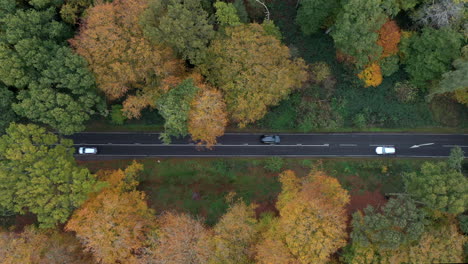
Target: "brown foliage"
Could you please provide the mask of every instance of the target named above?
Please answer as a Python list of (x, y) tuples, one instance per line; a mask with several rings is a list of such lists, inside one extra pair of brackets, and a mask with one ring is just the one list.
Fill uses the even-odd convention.
[(391, 20), (388, 20), (385, 24), (384, 23), (379, 31), (379, 38), (377, 42), (377, 44), (383, 48), (383, 52), (381, 56), (382, 58), (390, 56), (396, 54), (398, 51), (398, 45), (401, 39), (401, 33), (400, 29), (395, 21)]
[(57, 231), (49, 230), (41, 230), (37, 229), (32, 226), (27, 226), (23, 232), (19, 234), (11, 232), (0, 231), (0, 262), (3, 264), (57, 264), (65, 263), (70, 264), (80, 264), (95, 263), (90, 255), (83, 252), (80, 244), (72, 234), (64, 234)]
[(88, 62), (91, 69), (95, 75), (98, 86), (110, 101), (123, 97), (132, 90), (138, 91), (128, 102), (124, 102), (124, 111), (129, 118), (139, 117), (139, 111), (148, 106), (154, 106), (155, 97), (160, 93), (165, 79), (183, 74), (183, 63), (176, 59), (171, 49), (161, 45), (154, 45), (144, 38), (138, 22), (138, 18), (142, 11), (147, 8), (147, 0), (117, 0), (110, 3), (102, 3), (88, 9), (86, 18), (77, 36), (70, 41), (71, 45), (75, 48), (77, 53), (83, 56)]
[(192, 102), (189, 118), (188, 129), (193, 141), (201, 141), (200, 144), (206, 144), (206, 148), (210, 148), (216, 144), (216, 138), (223, 135), (227, 124), (227, 119), (226, 106), (220, 91), (210, 88), (200, 89), (198, 94)]
[(178, 214), (170, 212), (162, 215), (162, 216), (159, 220), (160, 230), (152, 258), (158, 263), (175, 264), (194, 264), (198, 263), (202, 264), (207, 263), (208, 259), (212, 252), (212, 249), (207, 242), (210, 238), (211, 233), (197, 220), (186, 214)]

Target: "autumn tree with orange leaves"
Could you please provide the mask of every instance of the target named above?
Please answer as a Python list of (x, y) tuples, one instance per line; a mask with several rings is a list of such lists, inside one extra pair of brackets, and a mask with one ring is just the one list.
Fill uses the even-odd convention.
[[(263, 240), (257, 246), (257, 259), (259, 263), (279, 263), (276, 259), (281, 259), (286, 263), (326, 263), (331, 255), (346, 244), (346, 218), (345, 206), (349, 201), (349, 196), (336, 179), (317, 171), (311, 173), (303, 179), (298, 179), (294, 172), (286, 171), (279, 176), (283, 189), (278, 199), (277, 208), (280, 213), (279, 219), (271, 225), (270, 229), (263, 234)], [(274, 260), (268, 250), (269, 246), (276, 249)]]
[(145, 194), (136, 190), (135, 178), (138, 172), (142, 169), (141, 165), (134, 163), (124, 171), (118, 170), (102, 174), (104, 179), (108, 179), (109, 186), (83, 204), (72, 216), (65, 228), (68, 231), (74, 231), (77, 237), (81, 242), (87, 251), (92, 253), (95, 258), (101, 263), (137, 263), (138, 255), (145, 251), (147, 237), (156, 229), (156, 220), (151, 209), (148, 208), (145, 198)]
[(379, 38), (377, 44), (383, 48), (383, 51), (381, 56), (382, 58), (394, 55), (398, 52), (398, 45), (401, 39), (401, 32), (399, 27), (394, 20), (389, 20), (384, 24), (383, 24), (379, 31)]
[(87, 10), (87, 15), (79, 34), (70, 41), (77, 53), (81, 55), (88, 61), (90, 69), (94, 72), (98, 86), (105, 94), (109, 101), (123, 98), (131, 93), (123, 104), (123, 111), (128, 118), (138, 118), (142, 109), (149, 106), (154, 107), (155, 99), (163, 92), (167, 82), (173, 83), (178, 81), (177, 76), (181, 75), (184, 69), (181, 61), (176, 58), (172, 50), (168, 47), (152, 44), (144, 38), (139, 22), (139, 16), (147, 7), (147, 0), (117, 0), (110, 3), (101, 3)]
[(210, 88), (205, 87), (200, 90), (191, 105), (191, 109), (189, 115), (188, 130), (191, 135), (192, 140), (197, 141), (201, 144), (206, 144), (206, 148), (210, 148), (216, 144), (216, 139), (224, 134), (225, 128), (227, 124), (227, 119), (226, 106), (224, 100), (220, 91)]

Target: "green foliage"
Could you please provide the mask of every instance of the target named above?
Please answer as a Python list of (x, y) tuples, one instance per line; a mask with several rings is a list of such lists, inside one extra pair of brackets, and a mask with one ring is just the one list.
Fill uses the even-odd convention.
[[(461, 173), (448, 167), (447, 163), (443, 162), (433, 163), (427, 162), (422, 165), (420, 172), (415, 172), (407, 173), (404, 179), (406, 191), (417, 200), (422, 202), (432, 209), (453, 214), (458, 214), (465, 211), (468, 199), (468, 179)], [(451, 164), (453, 164), (457, 158), (452, 158)]]
[(248, 23), (249, 21), (248, 13), (247, 12), (244, 2), (244, 0), (236, 0), (233, 2), (233, 6), (236, 8), (238, 17), (239, 17), (241, 23)]
[(351, 236), (353, 243), (359, 244), (366, 247), (373, 247), (377, 249), (396, 249), (402, 246), (407, 246), (414, 241), (418, 241), (420, 237), (425, 230), (426, 221), (425, 220), (426, 215), (422, 210), (417, 208), (414, 202), (408, 197), (401, 197), (390, 199), (383, 209), (381, 214), (370, 205), (364, 211), (364, 215), (359, 212), (353, 214), (352, 226), (353, 230)]
[(401, 51), (404, 55), (403, 59), (403, 63), (405, 63), (405, 69), (414, 84), (421, 87), (428, 81), (440, 78), (442, 74), (446, 72), (450, 69), (450, 65), (452, 61), (460, 56), (460, 50), (462, 42), (462, 38), (461, 34), (453, 30), (446, 28), (440, 29), (424, 28), (421, 34), (414, 34), (408, 38), (404, 38), (401, 43)]
[(390, 76), (399, 70), (399, 60), (398, 56), (394, 55), (395, 56), (390, 56), (385, 58), (380, 61), (379, 62), (381, 68), (382, 74), (382, 75), (386, 77)]
[(464, 156), (464, 152), (459, 146), (455, 146), (457, 147), (452, 148), (450, 154), (450, 155), (447, 161), (447, 166), (452, 170), (454, 170), (460, 172), (462, 171), (462, 163), (465, 157)]
[(60, 16), (64, 22), (68, 23), (73, 25), (77, 23), (80, 16), (85, 10), (87, 8), (92, 6), (94, 1), (92, 0), (66, 0), (66, 3), (61, 6), (60, 12)]
[(465, 77), (468, 76), (468, 57), (466, 58), (461, 58), (454, 61), (453, 64), (454, 70), (447, 72), (442, 75), (442, 79), (433, 91), (431, 91), (431, 96), (444, 93), (451, 92), (461, 91), (468, 88), (468, 78)]
[(8, 88), (0, 83), (0, 135), (1, 135), (8, 125), (16, 119), (15, 113), (13, 111), (11, 107), (11, 106), (14, 101), (14, 99), (13, 92), (9, 91)]
[(73, 157), (74, 150), (72, 140), (62, 139), (56, 135), (48, 132), (43, 128), (33, 125), (19, 125), (12, 123), (6, 131), (6, 135), (0, 137), (0, 207), (23, 214), (29, 212), (36, 214), (41, 227), (49, 228), (61, 223), (65, 223), (72, 212), (88, 198), (88, 194), (96, 190), (98, 186), (95, 177), (85, 168), (77, 167)]
[(283, 167), (284, 165), (284, 159), (280, 157), (275, 156), (273, 157), (272, 157), (265, 159), (264, 163), (264, 167), (267, 171), (279, 173)]
[(378, 31), (385, 22), (386, 17), (380, 5), (381, 0), (349, 0), (344, 5), (336, 20), (335, 28), (331, 34), (335, 42), (337, 49), (354, 58), (358, 67), (362, 68), (379, 58), (382, 52), (382, 48), (376, 43), (379, 37)]
[(279, 28), (275, 25), (273, 20), (265, 20), (264, 22), (263, 20), (262, 26), (265, 31), (266, 35), (270, 35), (280, 40), (282, 39), (282, 34)]
[(126, 119), (124, 115), (123, 114), (122, 109), (123, 109), (122, 105), (112, 105), (111, 110), (110, 116), (111, 120), (111, 123), (117, 125), (123, 125)]
[(71, 36), (70, 28), (64, 24), (55, 20), (56, 16), (55, 7), (39, 11), (32, 9), (18, 9), (15, 13), (9, 14), (0, 20), (0, 81), (21, 90), (17, 95), (18, 103), (14, 104), (13, 108), (16, 113), (33, 121), (40, 122), (51, 126), (63, 134), (70, 134), (84, 129), (84, 122), (97, 112), (103, 113), (103, 100), (96, 94), (93, 74), (88, 71), (86, 62), (80, 57), (72, 53), (71, 49), (65, 46), (65, 40)]
[(417, 87), (415, 86), (411, 83), (407, 81), (402, 81), (404, 82), (399, 82), (395, 83), (394, 88), (395, 94), (397, 98), (400, 102), (407, 103), (414, 101), (417, 97), (418, 94)]
[(298, 9), (296, 19), (296, 23), (300, 26), (303, 33), (307, 35), (315, 33), (322, 27), (326, 19), (332, 15), (338, 9), (340, 5), (338, 0), (302, 0)]
[(461, 230), (464, 235), (468, 234), (468, 215), (460, 215), (457, 217), (459, 221), (460, 230)]
[(361, 129), (366, 127), (366, 116), (362, 113), (360, 113), (356, 115), (355, 116), (353, 119), (353, 125), (357, 128)]
[(182, 1), (178, 0), (162, 1), (158, 1), (150, 2), (150, 8), (146, 10), (141, 19), (141, 23), (143, 26), (146, 36), (156, 42), (163, 42), (174, 48), (181, 57), (190, 60), (191, 64), (196, 64), (200, 62), (204, 59), (206, 47), (210, 41), (214, 36), (214, 31), (213, 26), (208, 23), (208, 13), (203, 9), (199, 0), (186, 0)]
[(219, 1), (218, 1), (213, 5), (216, 9), (216, 18), (218, 22), (222, 27), (227, 26), (236, 26), (241, 24), (241, 21), (237, 13), (236, 7), (231, 3), (227, 3)]
[(171, 141), (171, 136), (179, 137), (188, 135), (188, 128), (187, 121), (191, 103), (199, 88), (194, 83), (192, 79), (187, 79), (177, 86), (173, 88), (159, 98), (157, 102), (157, 107), (160, 113), (164, 117), (165, 121), (164, 127), (165, 131), (161, 135), (162, 141), (168, 145)]
[(39, 9), (49, 7), (58, 7), (63, 4), (64, 0), (29, 0), (29, 4), (31, 4), (34, 8)]
[(425, 0), (382, 0), (381, 6), (387, 15), (391, 17), (395, 17), (400, 11), (401, 10), (408, 10), (412, 9), (418, 4)]

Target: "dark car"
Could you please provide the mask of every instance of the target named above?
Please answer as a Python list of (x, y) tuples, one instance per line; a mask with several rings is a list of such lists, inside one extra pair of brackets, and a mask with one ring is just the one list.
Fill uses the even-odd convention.
[(260, 141), (265, 144), (279, 144), (280, 142), (280, 137), (277, 135), (263, 135), (262, 137), (261, 135)]

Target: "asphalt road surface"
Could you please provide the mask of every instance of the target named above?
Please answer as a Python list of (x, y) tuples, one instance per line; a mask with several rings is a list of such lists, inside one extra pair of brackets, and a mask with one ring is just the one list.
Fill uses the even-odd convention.
[(211, 150), (201, 147), (197, 147), (189, 138), (175, 139), (168, 145), (162, 143), (159, 139), (159, 133), (127, 132), (85, 132), (69, 136), (74, 142), (76, 148), (83, 146), (98, 148), (98, 155), (75, 155), (79, 159), (85, 160), (152, 157), (234, 157), (267, 156), (302, 157), (380, 157), (375, 152), (376, 146), (392, 146), (396, 148), (396, 154), (387, 157), (444, 157), (449, 155), (451, 147), (459, 146), (468, 154), (468, 134), (416, 134), (394, 133), (333, 133), (311, 134), (279, 134), (281, 138), (281, 143), (277, 145), (266, 145), (261, 143), (259, 139), (262, 134), (252, 134), (228, 133), (218, 139), (218, 143)]

